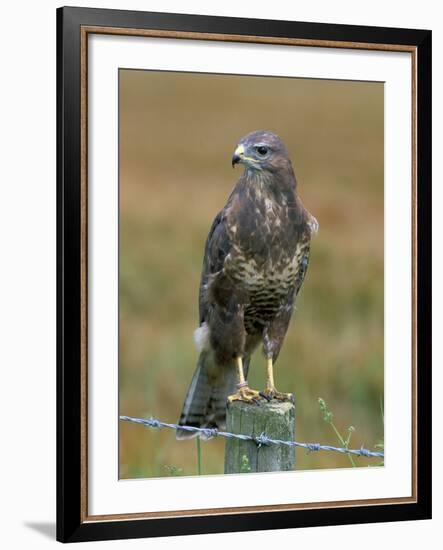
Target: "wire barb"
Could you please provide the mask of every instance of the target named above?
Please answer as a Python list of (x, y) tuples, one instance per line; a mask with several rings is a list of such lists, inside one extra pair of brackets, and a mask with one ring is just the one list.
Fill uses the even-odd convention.
[(178, 429), (202, 434), (207, 438), (215, 437), (234, 438), (246, 441), (253, 441), (259, 448), (263, 445), (286, 445), (286, 446), (303, 448), (310, 452), (326, 451), (365, 457), (369, 458), (374, 457), (384, 458), (384, 452), (371, 451), (362, 447), (359, 449), (351, 449), (326, 445), (322, 445), (318, 443), (305, 443), (293, 441), (278, 440), (269, 438), (264, 432), (257, 436), (220, 431), (215, 428), (201, 428), (164, 422), (152, 417), (145, 419), (126, 416), (120, 416), (119, 420), (143, 425), (146, 427), (161, 429), (162, 428)]

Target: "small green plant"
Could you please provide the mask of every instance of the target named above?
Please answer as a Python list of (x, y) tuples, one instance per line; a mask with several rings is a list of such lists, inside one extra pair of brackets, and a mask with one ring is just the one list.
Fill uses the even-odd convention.
[[(343, 437), (336, 427), (333, 421), (333, 413), (329, 410), (325, 401), (321, 397), (318, 400), (321, 412), (322, 412), (324, 421), (330, 425), (334, 431), (343, 448), (348, 449), (351, 441), (352, 434), (355, 430), (354, 426), (349, 426), (346, 437)], [(347, 455), (353, 467), (357, 466), (352, 455), (348, 453)]]
[(251, 471), (251, 467), (249, 461), (249, 460), (246, 454), (244, 454), (241, 458), (240, 473), (250, 473)]
[(168, 475), (173, 476), (179, 476), (184, 475), (183, 469), (180, 468), (175, 466), (176, 465), (164, 465), (165, 470), (167, 471)]

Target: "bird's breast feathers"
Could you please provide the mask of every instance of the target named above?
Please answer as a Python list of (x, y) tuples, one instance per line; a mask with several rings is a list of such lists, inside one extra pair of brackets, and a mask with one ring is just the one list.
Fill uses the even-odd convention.
[(266, 261), (259, 261), (251, 255), (247, 255), (238, 247), (234, 245), (231, 251), (226, 258), (224, 267), (224, 271), (237, 283), (241, 284), (246, 287), (250, 294), (266, 289), (271, 292), (286, 294), (288, 288), (292, 286), (299, 273), (309, 242), (305, 241), (297, 244), (292, 254), (284, 254), (275, 262), (270, 254)]
[(276, 292), (285, 292), (293, 283), (297, 276), (303, 256), (309, 243), (309, 233), (293, 226), (293, 222), (283, 208), (276, 206), (270, 199), (265, 198), (262, 203), (256, 203), (254, 212), (240, 213), (228, 220), (228, 231), (232, 245), (230, 252), (225, 259), (224, 270), (235, 282), (244, 285), (249, 292), (259, 291), (264, 288)]

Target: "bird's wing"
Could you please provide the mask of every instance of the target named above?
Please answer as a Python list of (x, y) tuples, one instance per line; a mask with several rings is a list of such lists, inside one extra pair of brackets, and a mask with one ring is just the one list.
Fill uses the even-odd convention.
[(299, 242), (301, 249), (298, 263), (299, 263), (294, 285), (294, 291), (292, 295), (289, 299), (293, 299), (295, 300), (302, 285), (308, 268), (310, 256), (310, 247), (311, 237), (317, 233), (319, 229), (319, 224), (316, 218), (305, 209), (303, 208), (306, 217), (303, 225), (303, 229), (300, 231)]
[(267, 338), (273, 341), (275, 348), (273, 352), (274, 362), (277, 358), (292, 316), (296, 298), (303, 283), (309, 263), (310, 247), (310, 232), (303, 234), (302, 247), (298, 260), (298, 268), (294, 283), (290, 287), (286, 295), (283, 299), (278, 313), (270, 325), (266, 328), (267, 332)]
[(199, 307), (200, 323), (203, 323), (207, 318), (208, 309), (209, 305), (207, 299), (207, 289), (209, 280), (212, 275), (220, 271), (223, 267), (224, 262), (231, 249), (232, 244), (228, 235), (225, 216), (225, 211), (224, 209), (218, 213), (213, 222), (206, 241), (205, 249), (199, 294)]
[(310, 236), (306, 237), (306, 241), (303, 247), (300, 257), (299, 261), (299, 265), (296, 276), (294, 286), (294, 293), (293, 298), (295, 299), (302, 285), (308, 268), (310, 255)]

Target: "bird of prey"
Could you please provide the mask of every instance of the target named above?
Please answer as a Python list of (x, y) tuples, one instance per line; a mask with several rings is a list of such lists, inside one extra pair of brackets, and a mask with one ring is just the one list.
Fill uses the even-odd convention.
[[(200, 353), (196, 369), (187, 393), (179, 422), (181, 426), (225, 429), (226, 402), (238, 400), (257, 404), (264, 400), (282, 400), (293, 399), (292, 395), (278, 391), (274, 383), (273, 366), (279, 354), (294, 308), (294, 302), (302, 284), (308, 267), (311, 235), (318, 230), (318, 222), (304, 207), (298, 195), (296, 178), (285, 145), (277, 135), (269, 131), (255, 131), (240, 139), (232, 158), (232, 166), (242, 164), (245, 170), (231, 193), (225, 206), (215, 218), (206, 241), (199, 294), (200, 325), (195, 332), (195, 340)], [(248, 387), (247, 376), (251, 354), (261, 343), (267, 363), (267, 384), (262, 392)], [(177, 439), (192, 438), (196, 433), (177, 428)]]

